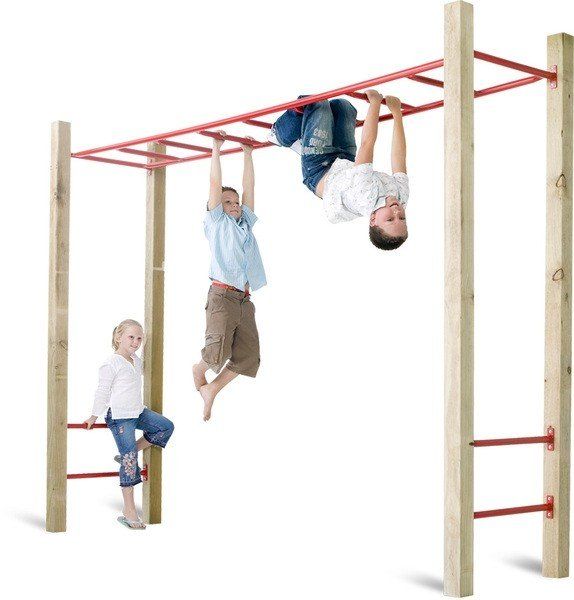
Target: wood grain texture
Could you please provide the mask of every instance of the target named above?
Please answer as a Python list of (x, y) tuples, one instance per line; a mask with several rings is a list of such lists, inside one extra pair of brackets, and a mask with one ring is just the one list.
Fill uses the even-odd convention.
[[(146, 341), (144, 351), (144, 402), (147, 407), (159, 413), (163, 412), (163, 352), (164, 330), (164, 270), (165, 248), (165, 213), (166, 169), (162, 168), (148, 172), (147, 177), (146, 212), (146, 255), (145, 278), (145, 327)], [(162, 498), (162, 450), (156, 447), (151, 447), (144, 451), (143, 463), (148, 467), (148, 481), (143, 483), (143, 511), (144, 521), (152, 524), (161, 522)], [(148, 148), (149, 152), (165, 153), (165, 146), (157, 143), (149, 143)]]
[(549, 577), (567, 577), (569, 570), (569, 546), (571, 414), (572, 272), (572, 189), (573, 183), (573, 37), (564, 33), (548, 36), (548, 67), (558, 66), (558, 86), (553, 90), (547, 83), (547, 180), (546, 252), (545, 392), (544, 424), (554, 426), (556, 434), (554, 452), (544, 451), (544, 495), (554, 495), (554, 519), (543, 519), (543, 575)]
[(46, 530), (52, 532), (62, 532), (66, 530), (67, 456), (67, 404), (68, 382), (68, 316), (70, 177), (71, 127), (69, 122), (53, 122), (51, 132), (50, 206), (49, 277), (48, 326), (47, 405), (47, 480), (46, 503)]
[(453, 2), (445, 6), (445, 114), (445, 325), (445, 432), (444, 559), (444, 595), (459, 597), (473, 595), (473, 451), (470, 443), (473, 439), (473, 388), (474, 348), (473, 313), (474, 309), (473, 242), (474, 231), (473, 212), (473, 107), (473, 6), (465, 2)]

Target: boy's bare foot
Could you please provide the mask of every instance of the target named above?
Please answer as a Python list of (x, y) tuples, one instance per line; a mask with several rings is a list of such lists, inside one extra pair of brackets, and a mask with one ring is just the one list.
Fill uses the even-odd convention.
[(204, 421), (208, 421), (211, 416), (211, 411), (215, 398), (216, 394), (207, 384), (200, 387), (199, 391), (204, 401)]
[(202, 386), (207, 385), (207, 381), (205, 376), (205, 372), (201, 370), (200, 366), (198, 364), (194, 364), (192, 369), (194, 382), (196, 390), (199, 391)]

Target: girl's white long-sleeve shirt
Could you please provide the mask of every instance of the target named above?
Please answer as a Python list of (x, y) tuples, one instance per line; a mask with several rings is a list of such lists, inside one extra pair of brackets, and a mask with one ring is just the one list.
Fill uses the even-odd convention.
[(110, 407), (112, 419), (138, 418), (144, 408), (141, 390), (142, 371), (143, 361), (135, 354), (131, 355), (134, 365), (120, 354), (112, 354), (99, 369), (99, 379), (95, 395), (92, 414), (96, 416), (103, 416)]

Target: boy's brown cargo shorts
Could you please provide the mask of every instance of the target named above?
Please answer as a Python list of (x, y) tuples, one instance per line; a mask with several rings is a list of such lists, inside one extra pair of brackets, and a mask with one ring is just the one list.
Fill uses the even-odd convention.
[(208, 293), (206, 308), (206, 325), (205, 346), (202, 351), (202, 358), (214, 372), (218, 373), (228, 360), (226, 367), (234, 372), (251, 377), (255, 377), (259, 368), (260, 360), (259, 338), (255, 318), (255, 308), (249, 297), (240, 291), (211, 286)]

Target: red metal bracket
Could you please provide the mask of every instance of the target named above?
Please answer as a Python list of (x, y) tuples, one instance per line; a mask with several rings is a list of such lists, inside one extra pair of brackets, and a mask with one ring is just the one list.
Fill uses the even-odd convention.
[(550, 451), (554, 451), (555, 445), (555, 431), (553, 427), (552, 426), (548, 426), (547, 431), (547, 439), (548, 437), (547, 450)]
[(140, 472), (143, 482), (148, 480), (148, 468), (147, 464), (144, 464), (142, 469)]
[(546, 501), (548, 508), (546, 512), (546, 517), (549, 519), (553, 519), (554, 513), (554, 496), (550, 495), (546, 495)]
[(556, 74), (556, 76), (550, 80), (550, 88), (553, 89), (557, 89), (558, 86), (557, 73), (558, 72), (557, 65), (552, 65), (550, 69), (551, 72)]

